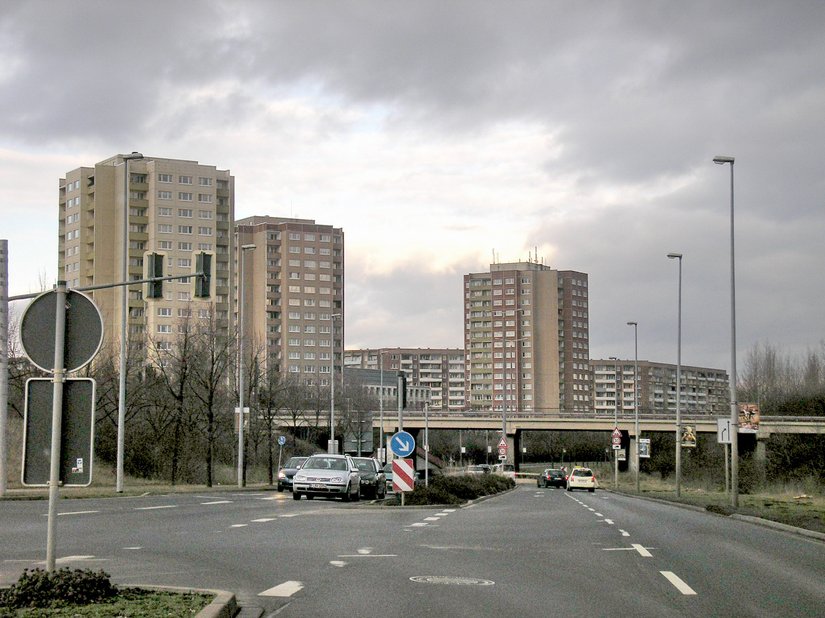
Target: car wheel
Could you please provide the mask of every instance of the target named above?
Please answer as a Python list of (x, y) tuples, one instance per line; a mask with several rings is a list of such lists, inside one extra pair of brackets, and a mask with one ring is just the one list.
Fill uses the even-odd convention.
[(361, 496), (360, 487), (360, 485), (358, 489), (355, 493), (353, 497), (353, 501), (360, 501)]
[(294, 492), (293, 493), (293, 499), (296, 500), (300, 500), (301, 496), (300, 493)]
[(595, 488), (590, 488), (588, 490), (590, 493), (594, 493), (595, 492)]
[(279, 483), (277, 486), (277, 491), (279, 492), (283, 492), (284, 490), (283, 486)]
[(343, 495), (342, 500), (345, 502), (350, 502), (351, 500), (350, 486), (348, 485), (346, 488), (345, 492)]
[(313, 495), (309, 494), (306, 495), (307, 499), (307, 500), (311, 500), (315, 497)]
[(568, 486), (567, 489), (568, 492), (572, 492), (572, 487)]

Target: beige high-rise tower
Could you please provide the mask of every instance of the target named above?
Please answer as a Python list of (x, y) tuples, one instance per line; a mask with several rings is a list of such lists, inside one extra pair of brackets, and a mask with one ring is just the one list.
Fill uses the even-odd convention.
[(245, 340), (251, 353), (264, 350), (267, 366), (308, 386), (329, 386), (334, 362), (334, 373), (341, 379), (344, 341), (344, 234), (341, 228), (316, 223), (310, 220), (262, 216), (254, 216), (236, 221), (236, 246), (255, 245), (255, 249), (246, 255), (244, 266), (244, 303)]
[[(229, 259), (233, 251), (234, 177), (227, 171), (195, 161), (168, 159), (147, 156), (128, 161), (129, 179), (125, 178), (126, 168), (123, 155), (117, 155), (89, 167), (81, 167), (66, 173), (59, 186), (59, 275), (72, 289), (121, 282), (125, 240), (128, 245), (128, 280), (143, 279), (145, 252), (158, 252), (165, 255), (164, 276), (192, 273), (196, 253), (203, 251), (213, 254), (214, 295), (208, 299), (194, 299), (192, 279), (163, 282), (163, 299), (144, 300), (144, 286), (136, 284), (128, 288), (128, 330), (131, 336), (146, 336), (163, 349), (172, 345), (183, 323), (188, 318), (215, 318), (219, 328), (228, 328), (233, 302), (230, 292), (234, 281)], [(109, 288), (90, 292), (103, 315), (106, 342), (119, 342), (121, 329), (121, 288)], [(124, 240), (123, 226), (125, 214), (128, 218), (128, 234)], [(128, 191), (128, 204), (123, 203)]]
[(491, 264), (489, 272), (464, 275), (464, 329), (466, 364), (466, 398), (468, 409), (549, 414), (591, 410), (590, 393), (587, 275), (579, 272), (554, 270), (542, 264), (529, 262)]

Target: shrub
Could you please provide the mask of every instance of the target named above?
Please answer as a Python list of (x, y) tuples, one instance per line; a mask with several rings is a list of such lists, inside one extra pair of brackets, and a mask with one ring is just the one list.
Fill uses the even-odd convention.
[(41, 569), (25, 570), (17, 582), (0, 595), (0, 606), (11, 608), (44, 608), (68, 605), (84, 605), (109, 599), (117, 595), (117, 588), (110, 582), (109, 575), (102, 571), (96, 571), (64, 568), (50, 573)]
[[(443, 504), (452, 505), (459, 504), (483, 496), (498, 493), (514, 487), (515, 483), (512, 479), (499, 475), (493, 474), (489, 475), (467, 476), (439, 476), (430, 481), (430, 486), (418, 485), (413, 492), (408, 493), (405, 497), (405, 505), (411, 505)], [(400, 500), (396, 498), (391, 504), (400, 504)]]

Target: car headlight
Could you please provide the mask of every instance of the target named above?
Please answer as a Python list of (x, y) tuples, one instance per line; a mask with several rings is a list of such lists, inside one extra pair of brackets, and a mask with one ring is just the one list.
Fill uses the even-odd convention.
[(282, 470), (278, 472), (278, 478), (281, 479), (285, 479), (286, 477), (285, 472)]
[(306, 476), (302, 474), (297, 474), (294, 476), (294, 480), (297, 481), (306, 481)]

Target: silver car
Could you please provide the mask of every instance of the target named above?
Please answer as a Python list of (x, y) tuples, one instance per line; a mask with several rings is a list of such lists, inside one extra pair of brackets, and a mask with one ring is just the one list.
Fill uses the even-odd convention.
[(309, 457), (293, 477), (293, 498), (298, 501), (303, 494), (308, 500), (317, 496), (328, 497), (340, 497), (346, 502), (360, 499), (360, 477), (358, 469), (350, 456), (333, 454), (320, 454)]

